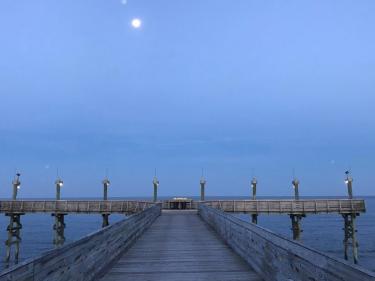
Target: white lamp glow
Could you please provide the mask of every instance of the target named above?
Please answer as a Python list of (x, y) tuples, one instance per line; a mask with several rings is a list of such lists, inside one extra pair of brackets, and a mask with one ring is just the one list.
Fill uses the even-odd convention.
[(142, 23), (140, 19), (136, 18), (134, 18), (131, 22), (131, 26), (132, 24), (133, 28), (137, 28), (136, 29), (141, 27)]

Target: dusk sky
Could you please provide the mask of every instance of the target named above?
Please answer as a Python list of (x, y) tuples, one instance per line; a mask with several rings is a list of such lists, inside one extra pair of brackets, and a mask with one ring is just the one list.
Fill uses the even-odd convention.
[[(354, 195), (375, 195), (375, 1), (291, 0), (282, 1), (162, 0), (0, 0), (0, 198), (11, 197), (11, 182), (16, 169), (20, 171), (22, 184), (19, 197), (54, 197), (57, 167), (64, 182), (62, 197), (102, 196), (101, 182), (108, 167), (111, 183), (109, 196), (151, 196), (155, 167), (160, 181), (159, 194), (163, 196), (190, 196), (199, 194), (199, 179), (203, 167), (207, 180), (206, 195), (249, 195), (251, 176), (259, 178), (258, 195), (292, 195), (293, 172), (301, 180), (300, 195), (346, 195), (345, 170), (351, 168), (354, 180)], [(142, 21), (140, 28), (134, 28), (130, 23), (136, 17)]]

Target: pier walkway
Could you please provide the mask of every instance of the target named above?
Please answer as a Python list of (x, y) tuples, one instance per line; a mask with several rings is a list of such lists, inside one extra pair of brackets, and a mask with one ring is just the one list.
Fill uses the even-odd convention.
[(181, 281), (186, 280), (237, 280), (258, 281), (262, 280), (242, 258), (235, 253), (219, 238), (218, 234), (205, 223), (197, 214), (197, 210), (185, 210), (181, 211), (163, 210), (162, 213), (150, 227), (141, 237), (134, 246), (127, 251), (113, 266), (110, 270), (100, 281), (136, 280), (177, 280)]

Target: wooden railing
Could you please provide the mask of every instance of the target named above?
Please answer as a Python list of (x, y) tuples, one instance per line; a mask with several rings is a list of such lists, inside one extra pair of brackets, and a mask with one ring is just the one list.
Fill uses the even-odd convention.
[[(198, 202), (196, 201), (190, 201), (186, 208), (197, 208), (197, 203), (202, 204), (228, 212), (250, 213), (254, 214), (267, 213), (281, 214), (285, 213), (290, 214), (306, 214), (329, 213), (338, 213), (342, 214), (355, 213), (361, 213), (366, 211), (365, 206), (365, 201), (361, 199), (355, 199), (351, 200), (347, 199), (320, 199), (318, 200), (218, 200)], [(59, 213), (136, 213), (145, 209), (155, 204), (155, 203), (147, 201), (107, 200), (109, 201), (97, 200), (18, 200), (15, 201), (9, 200), (0, 201), (0, 213), (32, 213), (36, 212)], [(163, 208), (170, 209), (170, 199), (163, 201)]]
[(308, 280), (315, 281), (325, 280), (334, 281), (375, 281), (375, 273), (367, 270), (356, 265), (352, 265), (348, 262), (318, 251), (274, 233), (257, 225), (242, 220), (235, 216), (207, 206), (204, 204), (199, 205), (199, 214), (204, 221), (213, 228), (226, 243), (254, 269), (264, 281), (284, 281), (288, 280), (295, 281), (304, 281)]
[(320, 199), (318, 200), (229, 200), (207, 201), (200, 203), (226, 212), (238, 212), (258, 214), (261, 213), (274, 213), (301, 214), (336, 213), (344, 214), (349, 213), (361, 213), (366, 211), (365, 206), (365, 201), (361, 199), (355, 199), (351, 200), (347, 199), (333, 199), (325, 200)]
[(106, 201), (98, 200), (84, 200), (80, 201), (76, 200), (21, 200), (14, 201), (11, 200), (7, 201), (0, 201), (0, 213), (32, 213), (36, 212), (57, 213), (129, 213), (136, 213), (146, 209), (151, 206), (155, 205), (154, 203), (145, 201), (128, 201), (110, 200)]
[(61, 247), (51, 250), (31, 259), (25, 261), (15, 266), (0, 273), (0, 281), (6, 281), (10, 280), (19, 281), (33, 280), (54, 281), (71, 281), (75, 280), (86, 281), (99, 280), (102, 274), (107, 271), (118, 257), (133, 245), (142, 234), (155, 220), (161, 213), (161, 206), (157, 205), (133, 215), (128, 218), (88, 235), (79, 240)]

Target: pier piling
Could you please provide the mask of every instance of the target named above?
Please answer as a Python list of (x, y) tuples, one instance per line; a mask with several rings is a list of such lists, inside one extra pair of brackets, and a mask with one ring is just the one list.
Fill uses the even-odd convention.
[(54, 234), (53, 244), (56, 246), (60, 246), (64, 244), (65, 240), (65, 228), (66, 226), (64, 220), (65, 222), (65, 213), (55, 213), (51, 215), (55, 217), (55, 222), (53, 226)]
[(16, 263), (18, 262), (19, 254), (19, 248), (21, 240), (20, 230), (22, 229), (21, 219), (21, 215), (23, 215), (23, 213), (9, 213), (4, 215), (9, 216), (10, 220), (10, 222), (7, 228), (8, 236), (8, 238), (5, 243), (6, 245), (6, 259), (5, 257), (6, 263), (10, 261), (11, 254), (11, 250), (13, 243), (15, 246), (15, 253), (14, 258)]
[[(15, 261), (18, 262), (19, 252), (19, 248), (21, 240), (20, 231), (22, 228), (21, 219), (21, 215), (23, 215), (23, 213), (7, 213), (4, 215), (9, 216), (9, 225), (7, 226), (8, 238), (5, 243), (6, 247), (6, 259), (5, 257), (6, 262), (10, 262), (11, 250), (13, 243), (15, 246)], [(21, 185), (20, 178), (21, 173), (16, 173), (16, 176), (12, 182), (13, 190), (12, 196), (12, 200), (15, 201), (17, 200), (18, 190), (19, 190)]]

